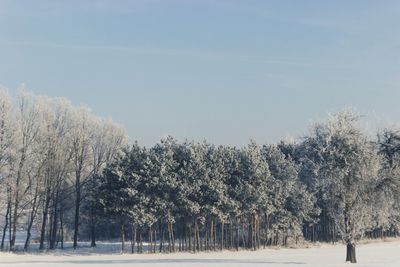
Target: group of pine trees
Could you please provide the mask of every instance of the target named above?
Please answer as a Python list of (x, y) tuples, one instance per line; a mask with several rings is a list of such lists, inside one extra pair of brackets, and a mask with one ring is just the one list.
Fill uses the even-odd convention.
[(99, 193), (104, 211), (120, 221), (122, 235), (129, 225), (132, 247), (137, 242), (137, 249), (141, 252), (143, 237), (154, 250), (165, 251), (192, 251), (247, 248), (255, 249), (269, 245), (286, 245), (289, 238), (299, 239), (302, 235), (303, 222), (312, 222), (320, 210), (315, 204), (315, 198), (298, 178), (298, 172), (295, 162), (287, 156), (275, 145), (267, 145), (260, 147), (253, 142), (243, 149), (222, 146), (216, 147), (205, 142), (201, 143), (187, 142), (179, 143), (170, 136), (150, 149), (135, 144), (116, 161), (108, 166), (99, 178)]
[(400, 132), (389, 129), (380, 132), (376, 138), (368, 136), (359, 126), (359, 118), (354, 112), (346, 110), (332, 117), (326, 122), (314, 125), (306, 136), (296, 141), (261, 146), (253, 142), (242, 148), (212, 145), (206, 142), (180, 142), (169, 136), (150, 148), (134, 144), (129, 148), (124, 130), (113, 122), (96, 117), (87, 109), (75, 107), (65, 100), (38, 96), (22, 92), (13, 100), (4, 92), (0, 92), (0, 203), (1, 249), (15, 250), (17, 232), (22, 230), (27, 232), (24, 248), (28, 250), (32, 228), (38, 229), (40, 249), (52, 249), (63, 246), (65, 240), (72, 240), (75, 249), (79, 239), (90, 239), (92, 246), (96, 246), (96, 239), (116, 238), (111, 229), (118, 230), (124, 251), (125, 240), (130, 240), (132, 252), (158, 252), (254, 249), (267, 246), (284, 246), (305, 240), (331, 242), (342, 240), (347, 246), (347, 261), (356, 262), (355, 245), (357, 240), (364, 238), (377, 238), (399, 235), (400, 221)]

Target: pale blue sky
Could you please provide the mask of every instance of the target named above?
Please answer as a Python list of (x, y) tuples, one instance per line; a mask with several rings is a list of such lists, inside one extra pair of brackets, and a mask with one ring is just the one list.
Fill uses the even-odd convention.
[(215, 0), (83, 1), (57, 1), (53, 0), (39, 1), (0, 0), (0, 84), (14, 91), (23, 83), (34, 93), (68, 97), (75, 104), (85, 103), (97, 114), (110, 117), (126, 126), (131, 137), (146, 145), (151, 145), (167, 134), (172, 134), (181, 140), (185, 138), (199, 140), (204, 138), (216, 144), (244, 145), (251, 137), (260, 143), (272, 142), (289, 135), (302, 136), (312, 121), (347, 106), (352, 106), (362, 113), (391, 122), (400, 122), (400, 1), (320, 1)]

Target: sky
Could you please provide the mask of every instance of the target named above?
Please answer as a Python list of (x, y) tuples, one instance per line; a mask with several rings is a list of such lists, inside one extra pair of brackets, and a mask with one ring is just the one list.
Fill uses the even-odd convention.
[(338, 0), (334, 1), (306, 0), (247, 1), (223, 0), (93, 0), (89, 1), (25, 0), (0, 0), (0, 86), (7, 88), (12, 93), (22, 86), (36, 94), (67, 97), (76, 105), (85, 104), (96, 114), (111, 118), (126, 127), (131, 139), (146, 145), (152, 145), (167, 135), (172, 135), (179, 140), (207, 140), (216, 144), (242, 146), (252, 139), (260, 143), (272, 143), (290, 136), (300, 138), (307, 133), (311, 123), (347, 107), (353, 107), (375, 125), (396, 124), (400, 119), (400, 1)]

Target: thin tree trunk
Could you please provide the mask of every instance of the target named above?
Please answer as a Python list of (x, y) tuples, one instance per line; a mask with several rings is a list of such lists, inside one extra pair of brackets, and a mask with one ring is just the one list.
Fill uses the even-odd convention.
[(209, 232), (208, 225), (208, 221), (206, 221), (205, 230), (205, 250), (208, 251), (209, 249)]
[(170, 222), (167, 223), (168, 239), (168, 252), (171, 252), (172, 250), (172, 238), (170, 226)]
[(197, 220), (196, 218), (194, 221), (194, 250), (195, 254), (197, 250), (198, 252), (199, 248), (198, 232)]
[(245, 233), (246, 232), (245, 225), (246, 224), (242, 223), (242, 239), (243, 247), (247, 248), (245, 247), (247, 247), (247, 243)]
[(136, 239), (136, 228), (132, 222), (131, 227), (131, 253), (134, 254), (135, 245)]
[(94, 208), (94, 206), (93, 199), (90, 204), (90, 223), (91, 241), (91, 247), (96, 247), (96, 218)]
[(54, 204), (53, 221), (52, 229), (50, 237), (50, 249), (55, 249), (57, 237), (58, 216), (58, 191), (57, 193), (54, 200), (55, 201)]
[(91, 247), (96, 247), (96, 230), (95, 223), (93, 218), (91, 218), (91, 226), (90, 224), (91, 232)]
[(160, 242), (159, 251), (160, 253), (163, 252), (163, 248), (164, 236), (164, 229), (161, 221), (159, 224), (160, 231), (159, 229), (160, 235)]
[(236, 251), (240, 250), (239, 249), (240, 238), (240, 234), (239, 221), (237, 217), (236, 222)]
[(79, 230), (79, 215), (80, 211), (81, 191), (80, 178), (80, 174), (78, 171), (76, 174), (76, 180), (75, 189), (76, 191), (75, 208), (74, 229), (73, 244), (74, 251), (77, 247), (78, 238)]
[(63, 210), (61, 207), (60, 212), (60, 228), (61, 238), (60, 236), (61, 242), (61, 249), (64, 249), (64, 231), (63, 216)]
[(217, 244), (215, 244), (214, 229), (214, 221), (212, 218), (210, 228), (210, 237), (211, 241), (213, 244), (213, 250), (215, 250), (215, 245)]
[(36, 206), (36, 199), (33, 204), (33, 206), (30, 215), (27, 231), (27, 235), (26, 240), (24, 246), (24, 250), (27, 251), (28, 249), (31, 235), (31, 231), (35, 217), (36, 217), (36, 213), (37, 209), (35, 206)]
[(153, 249), (153, 253), (156, 253), (157, 239), (157, 230), (156, 226), (152, 229), (154, 229), (154, 242)]
[(9, 222), (10, 211), (11, 209), (11, 204), (10, 199), (7, 204), (7, 208), (5, 218), (5, 224), (3, 230), (1, 245), (1, 251), (5, 250), (4, 249), (4, 243), (7, 230)]
[[(9, 244), (11, 244), (11, 240), (12, 230), (11, 226), (12, 224), (12, 215), (11, 217), (12, 213), (12, 205), (10, 205), (10, 210), (9, 221), (9, 225), (8, 230), (9, 228)], [(9, 249), (10, 251), (10, 246)]]
[(233, 242), (234, 244), (233, 235), (233, 222), (231, 218), (230, 223), (230, 228), (229, 226), (230, 232), (230, 243), (229, 248), (232, 249), (233, 249)]
[(221, 250), (225, 249), (224, 248), (224, 227), (225, 229), (224, 225), (224, 221), (222, 221), (221, 224)]
[(39, 249), (42, 250), (44, 249), (44, 244), (46, 232), (46, 227), (48, 216), (48, 212), (50, 201), (50, 188), (48, 185), (46, 192), (45, 204), (44, 206), (43, 213), (41, 230), (40, 235), (40, 242)]
[(120, 227), (121, 244), (121, 253), (124, 253), (125, 243), (125, 233), (124, 235), (125, 229), (124, 224), (122, 221)]
[(142, 232), (142, 228), (139, 233), (139, 237), (140, 247), (140, 252), (142, 255), (143, 251), (143, 245)]
[(24, 247), (24, 250), (27, 251), (28, 249), (29, 244), (31, 235), (31, 231), (33, 224), (34, 221), (36, 217), (37, 211), (37, 203), (39, 188), (39, 184), (37, 184), (35, 188), (34, 198), (33, 200), (32, 207), (29, 219), (29, 222), (27, 230), (27, 235)]
[(26, 158), (25, 153), (25, 149), (22, 149), (22, 152), (17, 174), (17, 177), (15, 187), (15, 198), (12, 224), (10, 224), (10, 230), (12, 227), (12, 234), (10, 242), (10, 250), (13, 251), (15, 250), (15, 245), (17, 228), (18, 218), (19, 216), (18, 211), (20, 202), (19, 195), (19, 190), (20, 184), (22, 177), (22, 170)]
[(171, 223), (171, 234), (172, 248), (172, 252), (175, 252), (175, 236), (174, 225), (175, 224)]

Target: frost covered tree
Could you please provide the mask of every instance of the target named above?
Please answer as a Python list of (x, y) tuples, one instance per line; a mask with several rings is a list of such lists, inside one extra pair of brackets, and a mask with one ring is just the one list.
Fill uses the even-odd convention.
[(5, 207), (4, 224), (2, 229), (1, 250), (3, 250), (7, 231), (10, 226), (12, 197), (11, 196), (11, 166), (15, 159), (14, 157), (15, 153), (14, 147), (15, 145), (15, 123), (12, 100), (7, 91), (3, 90), (0, 90), (0, 186), (0, 196), (3, 196), (0, 200), (0, 207)]
[(92, 128), (90, 138), (90, 153), (91, 157), (90, 170), (90, 175), (85, 185), (87, 189), (83, 197), (85, 197), (86, 206), (88, 213), (91, 236), (91, 245), (92, 247), (96, 246), (95, 237), (96, 218), (98, 185), (98, 177), (106, 166), (117, 158), (123, 149), (127, 147), (127, 136), (124, 129), (112, 121), (93, 116), (91, 126)]
[(271, 175), (268, 164), (262, 154), (261, 149), (253, 140), (242, 152), (241, 166), (241, 170), (243, 174), (242, 183), (240, 190), (241, 200), (241, 209), (244, 216), (248, 217), (249, 222), (248, 237), (249, 235), (248, 247), (254, 249), (260, 248), (260, 224), (261, 220), (260, 215), (267, 212), (270, 201), (270, 191), (272, 188), (272, 183)]
[[(70, 133), (71, 143), (71, 150), (73, 166), (75, 177), (74, 181), (75, 197), (74, 233), (73, 244), (75, 250), (78, 241), (79, 229), (80, 210), (83, 200), (91, 194), (86, 194), (95, 187), (96, 178), (107, 164), (112, 162), (120, 152), (127, 144), (127, 138), (123, 128), (109, 120), (105, 120), (95, 117), (87, 108), (82, 108), (74, 109), (73, 120), (73, 125)], [(92, 208), (90, 219), (92, 235), (92, 246), (95, 246), (95, 241), (94, 230), (95, 224), (93, 207)], [(95, 200), (92, 196), (90, 200), (92, 207)]]
[(262, 149), (262, 153), (268, 165), (271, 174), (270, 193), (268, 207), (265, 214), (265, 218), (268, 232), (270, 224), (272, 224), (271, 235), (266, 234), (267, 239), (277, 235), (281, 235), (283, 239), (283, 243), (286, 244), (289, 237), (293, 238), (297, 241), (302, 234), (302, 228), (305, 223), (312, 221), (319, 212), (316, 202), (315, 196), (307, 190), (306, 186), (300, 181), (296, 164), (290, 157), (285, 156), (278, 146), (274, 145), (264, 145)]
[(386, 231), (383, 230), (389, 231), (391, 236), (399, 232), (400, 228), (400, 152), (400, 133), (398, 130), (390, 129), (386, 129), (378, 134), (378, 149), (379, 153), (382, 157), (382, 162), (380, 171), (380, 175), (383, 179), (379, 184), (377, 189), (382, 193), (381, 200), (377, 204), (381, 205), (380, 211), (384, 213), (378, 217), (382, 220), (386, 220), (386, 226), (382, 222), (376, 224), (379, 226), (370, 233), (376, 237), (382, 237)]
[[(158, 211), (160, 212), (158, 215), (159, 219), (161, 240), (160, 245), (160, 250), (164, 251), (163, 240), (168, 239), (168, 251), (171, 252), (175, 251), (175, 244), (174, 225), (176, 221), (176, 216), (177, 206), (175, 205), (178, 195), (178, 182), (177, 178), (179, 169), (185, 164), (183, 158), (178, 163), (177, 158), (177, 142), (173, 137), (169, 136), (166, 138), (161, 140), (161, 142), (155, 145), (152, 150), (153, 158), (155, 161), (155, 175), (159, 180), (159, 189), (155, 192), (162, 200), (163, 208)], [(184, 188), (182, 188), (182, 192), (184, 192)], [(163, 237), (166, 233), (166, 238)]]
[(81, 108), (74, 110), (73, 119), (73, 124), (71, 132), (71, 150), (74, 175), (75, 175), (73, 183), (74, 185), (75, 201), (74, 224), (73, 246), (76, 250), (78, 241), (79, 229), (80, 210), (83, 197), (82, 194), (83, 186), (92, 174), (91, 171), (92, 155), (90, 139), (93, 133), (92, 123), (89, 110), (85, 108)]
[(345, 111), (336, 115), (325, 124), (317, 124), (313, 129), (311, 134), (306, 139), (304, 145), (313, 152), (314, 171), (317, 175), (319, 182), (318, 186), (327, 211), (333, 220), (339, 232), (340, 236), (345, 243), (347, 247), (346, 261), (356, 263), (356, 256), (355, 251), (356, 241), (363, 237), (364, 233), (372, 227), (371, 222), (374, 206), (374, 195), (378, 178), (379, 161), (374, 144), (363, 134), (358, 125), (358, 116), (350, 111)]
[(13, 171), (11, 178), (12, 210), (10, 221), (11, 232), (10, 243), (10, 249), (12, 252), (15, 248), (15, 244), (17, 232), (17, 228), (21, 214), (21, 205), (31, 185), (29, 176), (35, 165), (35, 156), (34, 151), (39, 131), (40, 125), (38, 122), (40, 114), (40, 108), (33, 95), (22, 90), (17, 96), (16, 115), (16, 129), (15, 133), (16, 137), (16, 159), (11, 167)]
[(14, 136), (13, 134), (15, 125), (13, 123), (14, 120), (13, 115), (13, 104), (11, 98), (5, 90), (0, 90), (0, 172), (2, 175), (0, 178), (2, 181), (5, 177), (4, 176), (5, 167), (11, 162), (12, 158), (12, 151), (14, 143)]
[[(41, 114), (41, 129), (37, 154), (40, 161), (40, 169), (37, 179), (37, 183), (41, 184), (39, 191), (40, 197), (38, 202), (36, 199), (36, 194), (33, 195), (33, 199), (31, 213), (31, 217), (28, 228), (28, 237), (29, 233), (34, 216), (38, 208), (34, 206), (40, 203), (42, 214), (41, 218), (39, 248), (45, 249), (45, 239), (48, 228), (50, 228), (48, 238), (50, 250), (55, 248), (59, 226), (63, 228), (61, 221), (63, 210), (61, 207), (63, 193), (67, 190), (71, 173), (71, 161), (72, 155), (70, 149), (70, 140), (68, 135), (72, 127), (72, 112), (73, 108), (70, 102), (65, 99), (60, 98), (54, 99), (46, 97), (39, 97), (38, 99), (43, 107)], [(27, 237), (26, 244), (27, 246), (29, 241)]]

